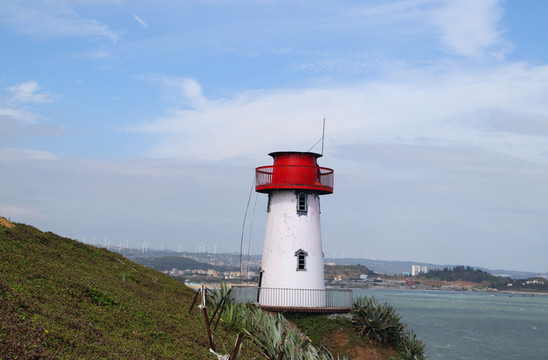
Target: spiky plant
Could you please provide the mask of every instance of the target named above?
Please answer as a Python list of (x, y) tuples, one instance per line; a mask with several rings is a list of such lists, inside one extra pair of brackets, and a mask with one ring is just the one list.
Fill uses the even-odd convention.
[(209, 291), (208, 302), (208, 309), (214, 308), (212, 309), (214, 310), (217, 308), (227, 304), (233, 301), (232, 294), (232, 289), (225, 284), (226, 283), (221, 283), (219, 288), (214, 289)]
[(247, 331), (249, 337), (256, 343), (263, 348), (264, 354), (268, 359), (301, 360), (334, 360), (333, 356), (326, 350), (320, 350), (314, 347), (304, 333), (300, 331), (283, 317), (280, 313), (274, 314), (267, 313), (258, 309), (249, 313), (252, 317), (247, 321), (249, 329), (254, 329), (251, 331)]
[(406, 329), (402, 334), (398, 348), (400, 354), (404, 360), (424, 360), (425, 358), (424, 354), (426, 349), (424, 343), (416, 338), (416, 334), (410, 329)]
[(360, 335), (367, 338), (374, 343), (381, 345), (397, 346), (405, 326), (401, 321), (401, 318), (390, 304), (378, 304), (374, 297), (360, 297), (355, 302), (352, 311), (352, 323), (357, 329)]

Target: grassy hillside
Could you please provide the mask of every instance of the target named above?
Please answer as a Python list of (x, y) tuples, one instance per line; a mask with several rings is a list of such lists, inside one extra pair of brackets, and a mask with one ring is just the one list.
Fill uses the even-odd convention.
[[(209, 342), (203, 314), (196, 306), (189, 315), (189, 309), (194, 298), (194, 292), (174, 279), (157, 271), (132, 262), (118, 254), (56, 235), (50, 232), (45, 233), (25, 224), (12, 224), (0, 216), (0, 360), (17, 359), (215, 359), (209, 351)], [(295, 315), (290, 317), (300, 329), (308, 333), (312, 341), (295, 331), (293, 324), (281, 330), (279, 320), (286, 320), (278, 315), (270, 315), (255, 308), (231, 303), (231, 308), (217, 313), (213, 305), (208, 308), (211, 317), (223, 318), (217, 331), (213, 330), (213, 341), (218, 354), (227, 354), (233, 349), (238, 333), (246, 336), (240, 350), (240, 359), (262, 359), (272, 349), (270, 356), (289, 358), (297, 346), (314, 354), (313, 359), (336, 359), (338, 355), (346, 355), (353, 359), (412, 359), (401, 352), (410, 344), (376, 344), (357, 335), (353, 321), (359, 318), (338, 317), (331, 319), (324, 315)], [(335, 357), (322, 355), (322, 346), (328, 347)], [(245, 322), (241, 314), (244, 310), (251, 315)], [(375, 322), (370, 331), (378, 331), (379, 327)], [(408, 339), (407, 335), (402, 333), (397, 339)], [(239, 328), (236, 323), (246, 323), (245, 327)]]
[[(11, 223), (0, 217), (0, 359), (114, 358), (139, 359), (214, 359), (209, 349), (204, 319), (199, 311), (188, 312), (194, 293), (176, 280), (148, 268), (131, 262), (117, 254), (50, 233), (44, 233), (28, 225)], [(218, 348), (232, 348), (235, 337), (230, 333), (223, 345), (220, 335), (216, 340)]]

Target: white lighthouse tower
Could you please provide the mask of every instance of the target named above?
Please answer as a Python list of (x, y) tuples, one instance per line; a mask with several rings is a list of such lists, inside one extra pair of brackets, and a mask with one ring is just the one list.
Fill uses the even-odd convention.
[(270, 153), (274, 160), (274, 165), (256, 168), (256, 191), (268, 194), (267, 219), (260, 273), (258, 303), (261, 307), (276, 310), (325, 308), (326, 304), (324, 276), (324, 257), (322, 246), (320, 219), (320, 195), (333, 193), (334, 170), (327, 168), (319, 167), (316, 160), (323, 155), (310, 152), (283, 151)]

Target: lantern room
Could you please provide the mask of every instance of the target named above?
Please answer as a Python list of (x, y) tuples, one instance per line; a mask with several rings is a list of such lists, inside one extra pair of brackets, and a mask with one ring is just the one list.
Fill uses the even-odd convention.
[(272, 166), (264, 166), (256, 168), (256, 192), (268, 193), (273, 190), (288, 189), (297, 189), (312, 190), (320, 194), (329, 194), (333, 192), (333, 188), (334, 170), (318, 166), (317, 159), (323, 155), (310, 152), (304, 152), (284, 151), (282, 152), (273, 152), (269, 154), (275, 160)]

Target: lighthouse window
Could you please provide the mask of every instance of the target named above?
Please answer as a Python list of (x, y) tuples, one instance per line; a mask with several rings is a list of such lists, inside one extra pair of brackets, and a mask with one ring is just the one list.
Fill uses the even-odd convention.
[(300, 249), (294, 253), (297, 258), (297, 271), (305, 271), (306, 269), (306, 256), (308, 256), (308, 253), (301, 249)]
[(307, 194), (305, 193), (299, 193), (297, 197), (297, 211), (300, 212), (307, 212)]
[(271, 210), (271, 202), (272, 194), (269, 193), (268, 196), (267, 208), (267, 212), (270, 212)]

